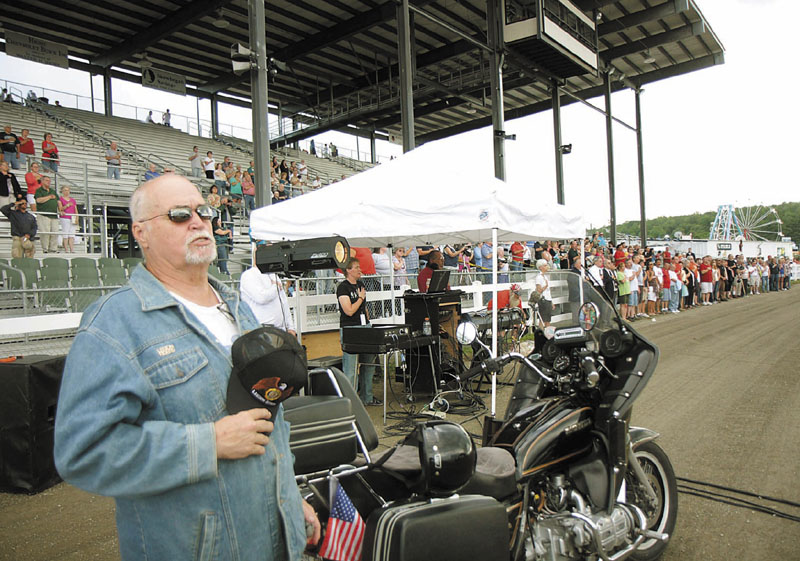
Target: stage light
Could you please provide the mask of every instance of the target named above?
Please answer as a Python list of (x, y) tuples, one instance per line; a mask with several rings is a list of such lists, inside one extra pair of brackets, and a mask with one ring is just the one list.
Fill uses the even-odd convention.
[(276, 242), (271, 244), (259, 245), (256, 250), (255, 263), (261, 272), (297, 274), (311, 270), (326, 269), (344, 269), (350, 254), (350, 247), (346, 239), (338, 236), (292, 241)]

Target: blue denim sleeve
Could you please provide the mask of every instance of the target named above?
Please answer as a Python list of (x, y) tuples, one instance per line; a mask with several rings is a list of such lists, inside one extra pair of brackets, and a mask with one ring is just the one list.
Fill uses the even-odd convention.
[(63, 479), (86, 491), (110, 496), (131, 498), (151, 495), (217, 476), (214, 423), (184, 424), (158, 419), (151, 409), (157, 401), (156, 391), (126, 354), (111, 337), (92, 329), (79, 332), (74, 341), (65, 366), (56, 414), (54, 455), (57, 468)]

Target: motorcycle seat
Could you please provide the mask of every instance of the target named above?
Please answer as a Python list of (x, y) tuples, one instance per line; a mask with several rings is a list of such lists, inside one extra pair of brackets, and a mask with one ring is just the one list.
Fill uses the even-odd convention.
[[(475, 473), (465, 486), (459, 490), (459, 494), (478, 494), (491, 497), (500, 500), (516, 492), (516, 467), (513, 455), (506, 450), (494, 447), (477, 448), (477, 459)], [(409, 445), (400, 445), (383, 465), (387, 469), (398, 473), (408, 478), (413, 478), (421, 473), (421, 468), (418, 447)], [(373, 456), (373, 462), (377, 462), (384, 456), (394, 449), (390, 449)]]

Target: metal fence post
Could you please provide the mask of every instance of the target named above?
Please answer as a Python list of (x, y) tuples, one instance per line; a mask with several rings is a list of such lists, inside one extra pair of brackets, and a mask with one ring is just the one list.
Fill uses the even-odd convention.
[(87, 253), (93, 253), (93, 212), (91, 195), (89, 190), (88, 169), (88, 163), (84, 163), (84, 186), (86, 197), (87, 229), (86, 227), (88, 245), (87, 249)]
[(103, 206), (101, 229), (102, 234), (101, 241), (101, 255), (105, 257), (111, 257), (108, 251), (107, 242), (107, 234), (108, 230), (107, 225), (107, 203), (104, 203)]

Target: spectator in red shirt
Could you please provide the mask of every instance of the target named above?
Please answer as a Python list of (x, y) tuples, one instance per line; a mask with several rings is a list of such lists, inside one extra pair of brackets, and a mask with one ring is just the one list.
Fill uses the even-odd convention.
[(25, 179), (27, 187), (27, 200), (29, 209), (34, 212), (36, 212), (35, 193), (41, 184), (42, 174), (39, 172), (40, 168), (38, 161), (31, 164), (31, 171), (25, 174)]
[(615, 266), (618, 268), (622, 266), (626, 260), (627, 256), (626, 248), (626, 244), (624, 242), (620, 242), (617, 246), (616, 250), (614, 254), (614, 258)]
[(59, 158), (57, 145), (53, 141), (52, 133), (46, 133), (42, 145), (42, 165), (54, 172), (58, 171)]
[(702, 305), (706, 306), (711, 305), (710, 296), (713, 290), (713, 274), (710, 256), (704, 256), (699, 268), (701, 285)]
[(512, 272), (515, 271), (522, 271), (523, 267), (524, 250), (524, 246), (520, 241), (516, 241), (510, 246), (510, 251), (512, 256), (512, 260), (510, 268)]
[(662, 281), (661, 285), (662, 289), (661, 302), (661, 313), (667, 313), (671, 294), (671, 282), (669, 272), (672, 267), (671, 261), (667, 261), (665, 260), (663, 264), (662, 273)]
[[(520, 285), (515, 283), (511, 285), (509, 290), (498, 291), (497, 296), (499, 307), (499, 309), (514, 307), (522, 308), (522, 302), (519, 293), (521, 288)], [(487, 310), (492, 310), (494, 306), (493, 300), (490, 300), (487, 306)]]
[[(428, 263), (420, 272), (417, 277), (419, 290), (421, 292), (427, 292), (429, 282), (433, 274), (433, 270), (442, 269), (444, 265), (444, 259), (442, 253), (438, 250), (433, 250), (428, 255)], [(450, 288), (448, 283), (448, 289)]]
[(672, 255), (670, 251), (670, 247), (668, 245), (662, 255), (662, 259), (663, 258), (665, 262), (669, 261), (672, 259)]
[(27, 129), (23, 129), (19, 138), (19, 154), (18, 159), (24, 170), (28, 157), (32, 159), (35, 154), (35, 146), (32, 138), (28, 136), (30, 131)]

